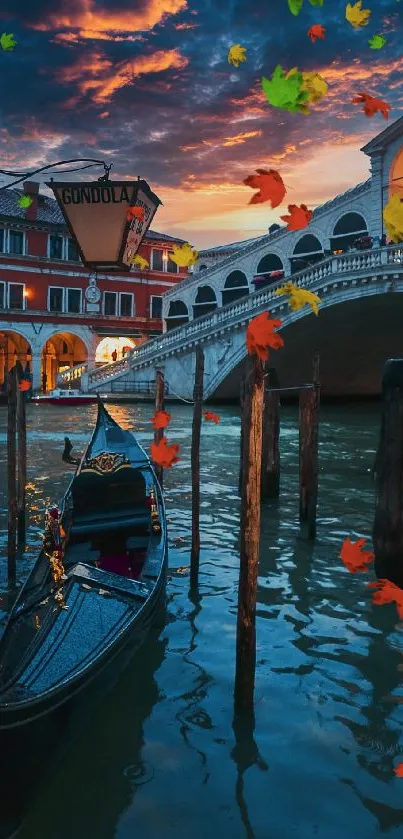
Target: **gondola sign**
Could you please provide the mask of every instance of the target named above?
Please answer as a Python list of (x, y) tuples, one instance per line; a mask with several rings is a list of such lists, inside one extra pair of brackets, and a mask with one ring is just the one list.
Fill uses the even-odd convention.
[[(89, 183), (63, 182), (52, 181), (46, 184), (52, 189), (70, 232), (77, 245), (80, 256), (84, 264), (91, 269), (107, 271), (115, 269), (128, 271), (131, 267), (131, 261), (138, 249), (148, 229), (161, 201), (151, 190), (146, 181), (139, 179), (135, 181), (97, 181)], [(143, 218), (130, 217), (128, 210), (133, 206), (144, 208)]]

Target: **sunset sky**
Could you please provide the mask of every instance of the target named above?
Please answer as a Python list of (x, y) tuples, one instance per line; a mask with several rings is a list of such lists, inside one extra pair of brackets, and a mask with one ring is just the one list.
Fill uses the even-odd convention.
[[(403, 113), (402, 40), (403, 1), (391, 0), (364, 0), (363, 7), (373, 10), (368, 25), (355, 30), (345, 18), (345, 0), (324, 0), (323, 8), (315, 8), (306, 0), (298, 18), (290, 13), (286, 0), (107, 0), (0, 0), (0, 33), (13, 33), (17, 45), (11, 52), (0, 50), (1, 83), (0, 116), (1, 147), (0, 168), (23, 172), (70, 157), (100, 158), (113, 165), (112, 178), (144, 177), (163, 202), (154, 220), (153, 229), (185, 239), (199, 249), (261, 235), (287, 211), (287, 203), (306, 203), (310, 209), (369, 177), (369, 159), (358, 149)], [(277, 63), (284, 68), (319, 72), (329, 84), (328, 95), (306, 115), (272, 108), (261, 90), (261, 76), (271, 77)], [(289, 190), (282, 206), (272, 210), (270, 204), (248, 205), (253, 192), (241, 182), (257, 168), (277, 168)], [(353, 96), (362, 91), (387, 101), (392, 107), (388, 122), (379, 114), (367, 118), (360, 105), (350, 103)], [(239, 43), (246, 48), (247, 61), (236, 69), (226, 60), (230, 46)], [(326, 39), (311, 43), (306, 31), (317, 22), (326, 28)], [(380, 51), (369, 48), (368, 40), (375, 34), (383, 34), (388, 41)], [(89, 169), (79, 179), (99, 178), (103, 169)], [(0, 176), (2, 186), (12, 180)]]

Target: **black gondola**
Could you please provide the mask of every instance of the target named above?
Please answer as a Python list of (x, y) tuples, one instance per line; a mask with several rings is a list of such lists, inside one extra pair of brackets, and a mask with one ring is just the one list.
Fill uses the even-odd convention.
[[(164, 609), (167, 566), (167, 542), (165, 510), (161, 490), (148, 456), (130, 432), (122, 429), (110, 416), (99, 399), (97, 421), (94, 433), (65, 495), (60, 510), (48, 510), (43, 549), (9, 616), (0, 644), (0, 792), (2, 803), (0, 810), (0, 839), (10, 835), (23, 816), (35, 792), (36, 782), (50, 765), (49, 760), (71, 738), (83, 716), (98, 696), (113, 685), (130, 658), (143, 641), (156, 616)], [(1, 821), (5, 802), (8, 815)]]

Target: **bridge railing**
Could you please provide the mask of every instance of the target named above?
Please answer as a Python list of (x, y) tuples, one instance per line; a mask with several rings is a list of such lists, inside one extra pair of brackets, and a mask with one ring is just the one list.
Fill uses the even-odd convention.
[[(128, 367), (135, 368), (153, 361), (190, 341), (193, 337), (198, 340), (214, 331), (221, 325), (228, 327), (233, 322), (239, 321), (240, 317), (251, 318), (255, 312), (274, 301), (278, 303), (280, 299), (273, 293), (288, 280), (299, 287), (309, 287), (333, 275), (361, 273), (370, 270), (392, 267), (395, 263), (403, 263), (403, 246), (389, 246), (387, 247), (338, 255), (334, 255), (319, 263), (293, 275), (274, 282), (269, 286), (251, 293), (244, 298), (215, 310), (211, 313), (161, 335), (138, 349), (128, 360)], [(97, 382), (106, 381), (116, 374), (110, 364), (89, 374), (89, 387), (94, 386)]]

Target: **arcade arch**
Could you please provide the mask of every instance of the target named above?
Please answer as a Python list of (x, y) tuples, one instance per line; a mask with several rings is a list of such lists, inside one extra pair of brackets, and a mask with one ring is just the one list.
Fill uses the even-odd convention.
[(3, 393), (6, 393), (8, 384), (8, 372), (13, 368), (17, 361), (20, 362), (24, 371), (31, 369), (32, 355), (31, 347), (29, 341), (21, 334), (13, 330), (4, 330), (0, 332), (0, 388)]
[(189, 322), (189, 313), (186, 304), (181, 300), (170, 301), (168, 314), (165, 319), (167, 332)]
[(211, 286), (199, 286), (193, 306), (193, 318), (196, 319), (208, 314), (212, 311), (217, 308), (217, 300), (215, 292)]
[[(116, 360), (120, 360), (125, 356), (127, 352), (135, 348), (141, 341), (136, 341), (127, 337), (104, 337), (99, 343), (96, 348), (95, 357), (95, 361), (96, 365), (103, 365), (111, 363)], [(112, 355), (116, 352), (116, 358)]]
[(389, 200), (394, 194), (398, 194), (402, 200), (403, 198), (403, 145), (397, 153), (394, 158), (391, 165), (389, 175)]
[(249, 288), (246, 275), (241, 270), (234, 270), (227, 276), (222, 293), (222, 305), (224, 306), (237, 300), (249, 294)]
[(312, 234), (304, 234), (294, 247), (293, 255), (290, 257), (291, 269), (291, 275), (292, 275), (313, 265), (324, 258), (324, 253), (323, 248), (318, 238)]
[(71, 368), (78, 364), (87, 362), (88, 354), (87, 348), (83, 340), (78, 336), (73, 333), (65, 332), (60, 332), (52, 335), (46, 342), (42, 350), (41, 359), (41, 388), (44, 393), (57, 387), (57, 374), (63, 372)]
[(278, 275), (277, 271), (284, 273), (284, 266), (280, 257), (276, 254), (272, 253), (268, 253), (260, 259), (257, 268), (256, 273), (252, 281), (256, 290), (260, 289), (268, 285), (272, 282), (272, 273), (276, 274), (275, 280)]
[(330, 238), (330, 247), (333, 252), (345, 252), (352, 246), (357, 238), (368, 233), (366, 221), (361, 213), (353, 211), (344, 214), (340, 217), (334, 227), (332, 236)]

